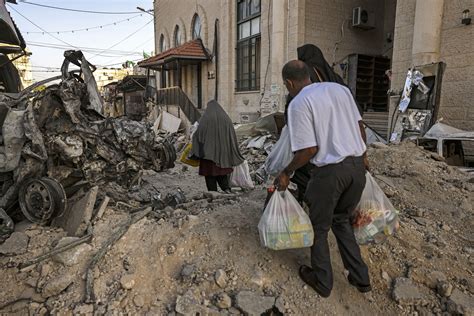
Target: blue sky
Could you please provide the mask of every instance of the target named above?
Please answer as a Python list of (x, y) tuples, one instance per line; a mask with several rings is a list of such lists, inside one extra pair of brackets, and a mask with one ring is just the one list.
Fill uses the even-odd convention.
[[(61, 67), (64, 49), (51, 48), (42, 46), (70, 46), (83, 47), (93, 50), (89, 52), (85, 51), (86, 56), (93, 65), (108, 65), (116, 63), (115, 67), (119, 67), (121, 63), (127, 60), (136, 60), (142, 58), (141, 52), (144, 51), (149, 53), (154, 50), (154, 34), (152, 16), (137, 10), (136, 6), (151, 10), (153, 6), (153, 0), (42, 0), (25, 0), (29, 2), (44, 5), (83, 10), (115, 12), (133, 12), (133, 14), (119, 15), (94, 14), (65, 11), (41, 7), (21, 2), (23, 0), (17, 0), (18, 4), (7, 4), (7, 7), (26, 41), (28, 48), (32, 53), (31, 59), (36, 80), (54, 76), (56, 73), (39, 71), (50, 70), (41, 67)], [(58, 31), (76, 30), (114, 23), (119, 21), (123, 22), (112, 25), (86, 31), (79, 31), (57, 34)], [(40, 32), (42, 31), (19, 14), (20, 13), (40, 27), (54, 35), (57, 39), (45, 34), (28, 32)], [(113, 52), (106, 50), (117, 43), (117, 45), (112, 48)], [(101, 55), (94, 56), (97, 52)]]

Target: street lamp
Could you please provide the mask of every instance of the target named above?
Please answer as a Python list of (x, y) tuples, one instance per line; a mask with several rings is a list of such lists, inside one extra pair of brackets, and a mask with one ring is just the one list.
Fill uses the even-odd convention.
[(153, 9), (147, 10), (144, 9), (140, 7), (136, 7), (137, 10), (138, 8), (138, 10), (151, 15), (154, 16), (153, 12), (152, 14), (151, 12), (155, 11)]

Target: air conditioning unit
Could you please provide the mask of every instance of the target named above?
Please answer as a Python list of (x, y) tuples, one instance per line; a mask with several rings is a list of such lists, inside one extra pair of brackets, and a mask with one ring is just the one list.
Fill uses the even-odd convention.
[(361, 7), (354, 7), (353, 10), (352, 26), (358, 28), (367, 30), (376, 28), (375, 27), (375, 16), (374, 12), (368, 10)]

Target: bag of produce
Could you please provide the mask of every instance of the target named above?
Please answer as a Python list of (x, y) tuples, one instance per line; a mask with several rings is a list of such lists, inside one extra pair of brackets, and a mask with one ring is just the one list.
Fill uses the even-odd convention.
[(309, 247), (312, 246), (314, 239), (313, 227), (309, 218), (292, 194), (288, 190), (283, 192), (275, 191), (266, 207), (258, 225), (260, 239), (263, 246), (274, 250), (278, 250)]
[(361, 245), (373, 243), (378, 243), (384, 241), (389, 236), (393, 235), (399, 229), (399, 221), (397, 211), (378, 185), (372, 176), (367, 171), (366, 176), (366, 184), (360, 201), (354, 212), (352, 220), (352, 224), (357, 242)]

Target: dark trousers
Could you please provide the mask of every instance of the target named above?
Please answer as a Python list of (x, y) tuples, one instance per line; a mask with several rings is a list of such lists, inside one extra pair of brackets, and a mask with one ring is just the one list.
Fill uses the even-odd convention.
[(222, 176), (205, 176), (206, 185), (209, 192), (210, 191), (217, 191), (217, 184), (219, 184), (220, 188), (224, 191), (228, 190), (230, 189), (228, 175), (224, 175)]
[(310, 203), (310, 215), (315, 235), (314, 243), (311, 249), (311, 260), (314, 276), (322, 286), (331, 292), (333, 285), (333, 277), (329, 247), (327, 239), (330, 228), (335, 235), (344, 266), (349, 272), (353, 280), (360, 285), (369, 285), (370, 281), (367, 266), (362, 259), (359, 246), (356, 241), (350, 221), (350, 216), (360, 200), (366, 182), (364, 162), (361, 157), (349, 157), (340, 163), (314, 169), (306, 193), (306, 198)]

